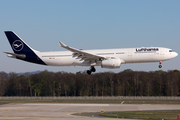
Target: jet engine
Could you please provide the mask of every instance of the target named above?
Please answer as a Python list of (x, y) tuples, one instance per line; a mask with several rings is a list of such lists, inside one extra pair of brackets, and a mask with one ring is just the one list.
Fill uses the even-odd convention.
[(117, 58), (110, 58), (112, 59), (107, 59), (102, 61), (101, 63), (101, 67), (104, 68), (108, 68), (112, 69), (115, 68), (119, 68), (121, 65), (121, 60)]

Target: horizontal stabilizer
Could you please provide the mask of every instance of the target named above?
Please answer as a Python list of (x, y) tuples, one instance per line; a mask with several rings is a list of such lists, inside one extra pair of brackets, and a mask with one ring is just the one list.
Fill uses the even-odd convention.
[(9, 55), (7, 56), (9, 57), (16, 58), (25, 59), (26, 57), (26, 55), (22, 54), (18, 54), (7, 52), (3, 52)]

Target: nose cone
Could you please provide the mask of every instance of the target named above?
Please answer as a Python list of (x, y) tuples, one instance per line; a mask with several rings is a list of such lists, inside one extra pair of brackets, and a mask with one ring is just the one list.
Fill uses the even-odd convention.
[(178, 53), (175, 52), (174, 55), (174, 57), (178, 56)]

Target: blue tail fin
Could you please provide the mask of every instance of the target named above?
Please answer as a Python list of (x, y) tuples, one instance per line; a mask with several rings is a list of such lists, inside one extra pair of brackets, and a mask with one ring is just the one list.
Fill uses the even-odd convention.
[[(40, 58), (36, 55), (35, 50), (34, 50), (30, 47), (18, 36), (12, 31), (5, 31), (6, 36), (15, 54), (23, 55), (27, 56), (23, 59), (21, 59), (29, 62), (33, 62), (34, 63), (46, 65)], [(18, 59), (20, 59), (19, 57)]]
[(33, 49), (28, 46), (24, 41), (13, 32), (11, 31), (5, 31), (5, 33), (13, 50), (15, 52), (13, 53), (19, 54), (32, 53), (33, 51)]

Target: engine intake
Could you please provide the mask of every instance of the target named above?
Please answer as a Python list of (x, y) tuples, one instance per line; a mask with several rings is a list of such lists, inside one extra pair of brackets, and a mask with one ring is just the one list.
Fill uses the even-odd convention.
[(109, 69), (119, 68), (121, 65), (121, 60), (117, 58), (112, 58), (114, 59), (107, 59), (102, 61), (101, 63), (101, 67), (104, 68), (111, 68)]

